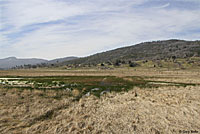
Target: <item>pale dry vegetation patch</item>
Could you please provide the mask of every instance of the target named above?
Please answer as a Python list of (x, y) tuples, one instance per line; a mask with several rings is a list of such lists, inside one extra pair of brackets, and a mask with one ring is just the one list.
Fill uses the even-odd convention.
[(0, 70), (0, 76), (82, 76), (80, 75), (85, 76), (163, 76), (163, 75), (167, 77), (170, 76), (177, 76), (188, 75), (186, 76), (200, 75), (200, 71), (199, 69), (181, 70), (169, 69), (171, 70), (164, 68), (147, 68), (138, 67), (134, 68), (116, 68), (112, 70), (91, 69), (79, 69), (73, 70), (55, 69), (51, 69), (53, 70), (47, 69), (29, 69), (13, 70)]
[[(30, 91), (26, 90), (22, 91), (17, 91), (12, 89), (6, 90), (1, 89), (0, 99), (1, 105), (0, 103), (1, 109), (0, 114), (1, 118), (0, 123), (0, 133), (24, 133), (31, 134), (46, 133), (50, 134), (63, 133), (113, 133), (142, 133), (146, 134), (149, 133), (164, 134), (177, 133), (181, 130), (200, 130), (200, 123), (199, 119), (200, 115), (200, 87), (187, 86), (189, 87), (173, 87), (151, 88), (142, 89), (136, 88), (128, 92), (117, 93), (113, 93), (102, 96), (100, 99), (93, 96), (83, 98), (78, 101), (73, 101), (73, 99), (69, 97), (63, 97), (59, 100), (48, 97), (44, 97), (45, 94), (50, 94), (50, 92), (46, 93), (39, 91)], [(52, 90), (50, 96), (54, 93), (53, 92)]]

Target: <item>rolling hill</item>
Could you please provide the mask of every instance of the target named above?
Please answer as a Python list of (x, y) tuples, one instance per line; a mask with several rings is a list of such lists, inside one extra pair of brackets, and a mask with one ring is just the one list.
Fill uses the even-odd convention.
[(172, 39), (174, 40), (157, 41), (141, 43), (136, 45), (120, 48), (113, 50), (105, 52), (95, 54), (90, 56), (69, 61), (65, 62), (62, 62), (62, 65), (73, 64), (96, 64), (108, 62), (113, 62), (117, 60), (131, 61), (146, 60), (158, 60), (167, 59), (172, 57), (179, 58), (187, 58), (195, 56), (196, 57), (200, 57), (200, 41), (190, 41), (178, 40)]
[[(38, 65), (35, 67), (55, 67), (73, 64), (73, 65), (78, 64), (85, 65), (92, 64), (94, 65), (102, 63), (115, 63), (119, 60), (127, 63), (131, 61), (131, 62), (145, 60), (153, 60), (151, 61), (160, 60), (164, 60), (172, 58), (176, 58), (185, 59), (193, 57), (200, 57), (200, 41), (190, 41), (171, 39), (173, 40), (156, 41), (150, 42), (146, 42), (126, 47), (119, 48), (117, 49), (104, 52), (95, 54), (90, 56), (81, 58), (75, 57), (70, 57), (60, 58), (52, 60), (36, 59), (18, 59), (15, 57), (11, 57), (3, 59), (0, 59), (0, 69), (7, 69), (12, 68), (17, 66), (30, 65)], [(26, 67), (29, 68), (33, 68), (31, 67)]]

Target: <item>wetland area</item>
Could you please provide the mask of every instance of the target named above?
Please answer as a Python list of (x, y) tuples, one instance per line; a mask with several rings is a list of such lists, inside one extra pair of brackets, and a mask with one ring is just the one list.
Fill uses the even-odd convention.
[(199, 70), (177, 70), (141, 69), (129, 69), (120, 68), (112, 70), (59, 70), (39, 69), (21, 70), (17, 71), (11, 70), (0, 71), (0, 105), (1, 109), (0, 114), (0, 133), (30, 134), (47, 133), (51, 134), (60, 133), (115, 133), (119, 134), (124, 133), (131, 133), (174, 134), (185, 131), (195, 131), (199, 132), (200, 128), (200, 123), (199, 119), (200, 115), (200, 81)]

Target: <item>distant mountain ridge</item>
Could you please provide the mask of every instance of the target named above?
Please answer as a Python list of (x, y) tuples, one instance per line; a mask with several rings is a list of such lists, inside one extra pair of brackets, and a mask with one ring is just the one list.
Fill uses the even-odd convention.
[(0, 59), (0, 69), (9, 69), (13, 68), (17, 66), (32, 65), (43, 64), (41, 63), (50, 64), (54, 64), (66, 61), (72, 60), (78, 58), (76, 57), (70, 57), (60, 58), (52, 60), (39, 59), (35, 58), (20, 59), (15, 57), (7, 57), (9, 58)]
[(19, 59), (15, 57), (7, 57), (9, 58), (0, 59), (0, 68), (3, 69), (8, 69), (14, 67), (23, 65), (28, 64), (32, 65), (37, 64), (43, 63), (49, 61), (47, 60), (34, 58), (26, 59)]
[(62, 65), (75, 64), (96, 64), (108, 62), (114, 62), (117, 60), (129, 61), (148, 60), (165, 59), (173, 57), (180, 58), (186, 58), (194, 56), (199, 57), (200, 57), (200, 41), (188, 41), (182, 40), (172, 39), (170, 40), (158, 41), (146, 42), (126, 47), (124, 47), (109, 51), (95, 54), (90, 56), (73, 60), (64, 62), (63, 61)]

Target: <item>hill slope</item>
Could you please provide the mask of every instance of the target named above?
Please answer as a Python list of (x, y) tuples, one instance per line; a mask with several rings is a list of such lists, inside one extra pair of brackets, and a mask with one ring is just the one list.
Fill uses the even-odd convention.
[(134, 61), (141, 60), (146, 60), (163, 59), (172, 58), (170, 57), (175, 56), (177, 58), (186, 58), (194, 56), (200, 57), (200, 41), (194, 41), (174, 40), (167, 40), (165, 41), (158, 41), (142, 43), (135, 45), (127, 47), (120, 48), (113, 50), (93, 55), (83, 58), (81, 58), (62, 63), (62, 65), (71, 64), (96, 64), (110, 61), (112, 62), (120, 59), (121, 60), (129, 61), (130, 60)]
[(53, 64), (57, 63), (64, 62), (76, 59), (79, 57), (65, 57), (63, 58), (59, 58), (52, 60), (48, 61), (49, 64)]

